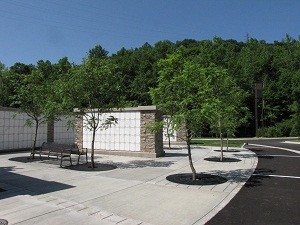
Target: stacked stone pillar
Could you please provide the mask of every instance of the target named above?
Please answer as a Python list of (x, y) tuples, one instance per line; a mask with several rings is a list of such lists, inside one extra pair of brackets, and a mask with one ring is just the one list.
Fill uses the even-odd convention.
[(156, 133), (152, 132), (150, 128), (151, 126), (154, 122), (163, 120), (163, 114), (161, 111), (157, 110), (155, 106), (145, 106), (143, 107), (139, 107), (141, 111), (141, 152), (153, 154), (156, 157), (163, 156), (165, 152), (163, 150), (163, 131), (157, 132)]

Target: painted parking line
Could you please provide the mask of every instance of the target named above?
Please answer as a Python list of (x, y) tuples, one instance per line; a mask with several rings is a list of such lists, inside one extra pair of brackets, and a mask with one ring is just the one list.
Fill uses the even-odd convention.
[(290, 176), (276, 175), (272, 175), (258, 174), (252, 174), (252, 176), (257, 176), (272, 177), (285, 178), (300, 179), (300, 177), (296, 176)]
[(259, 157), (280, 157), (295, 158), (300, 158), (300, 156), (296, 156), (282, 155), (273, 155), (261, 154), (256, 155)]
[(292, 152), (299, 154), (300, 154), (300, 152), (299, 151), (286, 148), (271, 146), (266, 145), (254, 144), (249, 144), (251, 143), (247, 144), (250, 146), (263, 147), (268, 148), (272, 148), (284, 150)]

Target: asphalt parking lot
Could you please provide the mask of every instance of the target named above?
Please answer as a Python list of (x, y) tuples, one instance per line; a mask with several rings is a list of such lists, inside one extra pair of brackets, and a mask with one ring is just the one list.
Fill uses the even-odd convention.
[(246, 184), (236, 196), (232, 200), (229, 204), (207, 223), (208, 225), (231, 224), (236, 224), (251, 225), (255, 224), (272, 225), (276, 224), (281, 225), (300, 224), (299, 204), (300, 200), (300, 154), (296, 152), (299, 151), (300, 145), (292, 145), (281, 143), (276, 140), (272, 141), (254, 142), (254, 144), (273, 146), (278, 146), (282, 148), (290, 148), (294, 150), (293, 152), (276, 148), (272, 148), (259, 146), (250, 145), (244, 146), (258, 155), (258, 163), (255, 171)]

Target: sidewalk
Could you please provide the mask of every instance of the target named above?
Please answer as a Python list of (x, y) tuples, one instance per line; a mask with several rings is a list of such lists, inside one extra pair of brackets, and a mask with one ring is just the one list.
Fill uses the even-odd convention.
[(224, 176), (229, 180), (225, 183), (217, 185), (193, 186), (171, 183), (165, 179), (167, 175), (190, 172), (186, 150), (166, 150), (166, 157), (154, 159), (97, 155), (96, 162), (117, 165), (117, 169), (108, 171), (92, 172), (77, 171), (59, 168), (59, 163), (46, 163), (36, 162), (26, 163), (11, 161), (7, 159), (28, 155), (25, 153), (0, 155), (0, 189), (7, 190), (0, 193), (0, 219), (6, 219), (11, 224), (101, 224), (155, 224), (160, 225), (173, 224), (203, 224), (210, 219), (229, 202), (240, 189), (256, 167), (257, 159), (254, 153), (244, 149), (240, 152), (226, 153), (225, 156), (237, 158), (242, 161), (236, 162), (210, 162), (203, 159), (206, 157), (219, 156), (220, 152), (216, 152), (211, 148), (194, 148), (192, 152), (194, 165), (198, 173), (202, 172)]

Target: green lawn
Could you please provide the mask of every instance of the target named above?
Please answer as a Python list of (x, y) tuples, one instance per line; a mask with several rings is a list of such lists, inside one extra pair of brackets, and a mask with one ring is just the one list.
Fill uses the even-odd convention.
[[(198, 139), (193, 139), (191, 143), (192, 145), (203, 146), (220, 146), (220, 139), (202, 139), (196, 138)], [(244, 143), (244, 141), (238, 140), (229, 140), (229, 147), (238, 147), (240, 148)], [(224, 146), (226, 146), (226, 139), (224, 139), (224, 143), (223, 141)]]

